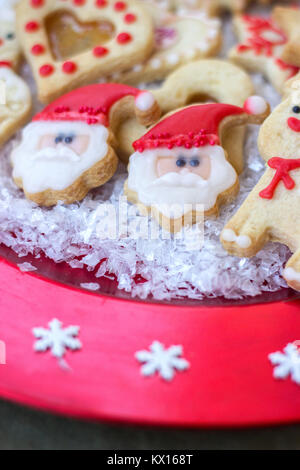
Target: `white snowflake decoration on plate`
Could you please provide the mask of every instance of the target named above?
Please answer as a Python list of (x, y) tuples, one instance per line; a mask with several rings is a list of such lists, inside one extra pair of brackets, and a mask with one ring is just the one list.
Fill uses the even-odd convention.
[(172, 346), (166, 349), (163, 344), (157, 341), (154, 341), (149, 348), (149, 350), (138, 351), (135, 356), (138, 361), (145, 364), (141, 368), (141, 374), (145, 376), (152, 376), (157, 372), (160, 376), (162, 378), (167, 381), (171, 381), (174, 377), (176, 371), (184, 371), (188, 369), (190, 365), (188, 361), (181, 357), (183, 353), (183, 349), (181, 345), (176, 346)]
[(39, 327), (32, 329), (33, 335), (39, 340), (34, 343), (34, 350), (37, 352), (44, 352), (49, 349), (54, 357), (61, 359), (65, 354), (67, 349), (74, 351), (81, 349), (82, 345), (80, 341), (76, 337), (78, 336), (80, 328), (79, 326), (71, 326), (64, 328), (62, 326), (63, 324), (57, 319), (53, 319), (48, 325), (49, 329)]
[(291, 380), (300, 385), (300, 355), (298, 347), (295, 343), (289, 343), (283, 350), (283, 352), (275, 352), (269, 355), (269, 359), (275, 367), (273, 373), (274, 379), (286, 379), (290, 374)]

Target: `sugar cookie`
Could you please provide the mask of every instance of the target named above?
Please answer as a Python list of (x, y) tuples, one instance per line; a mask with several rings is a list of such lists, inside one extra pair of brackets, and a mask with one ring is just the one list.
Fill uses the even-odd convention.
[[(242, 69), (235, 65), (227, 61), (216, 59), (203, 59), (186, 65), (181, 67), (167, 78), (163, 85), (160, 89), (152, 91), (164, 115), (177, 109), (192, 103), (196, 104), (205, 101), (210, 101), (230, 104), (238, 106), (242, 106), (246, 99), (254, 93), (254, 88), (251, 80), (247, 73)], [(116, 134), (119, 145), (118, 154), (126, 164), (132, 152), (132, 145), (133, 141), (138, 139), (146, 132), (146, 128), (138, 123), (133, 117), (123, 122)], [(238, 174), (242, 172), (244, 160), (243, 154), (245, 127), (230, 129), (230, 133), (223, 135), (222, 145), (228, 153), (230, 161)]]
[(263, 158), (267, 163), (267, 168), (260, 180), (237, 212), (222, 231), (221, 240), (225, 248), (229, 253), (243, 257), (252, 257), (269, 241), (279, 242), (288, 246), (294, 254), (288, 262), (283, 274), (289, 286), (300, 291), (300, 207), (299, 203), (300, 189), (300, 80), (293, 82), (293, 90), (273, 112), (261, 127), (258, 142), (260, 151)]
[(141, 82), (148, 82), (165, 78), (170, 73), (182, 65), (198, 59), (216, 55), (221, 45), (221, 27), (219, 19), (210, 18), (203, 12), (194, 16), (184, 12), (181, 14), (171, 14), (162, 9), (152, 5), (146, 5), (154, 20), (155, 30), (155, 49), (149, 58), (122, 73), (115, 74), (107, 79), (109, 80), (135, 85)]
[(299, 71), (299, 68), (287, 63), (282, 60), (281, 55), (287, 40), (285, 33), (279, 28), (270, 19), (256, 16), (244, 15), (237, 15), (234, 19), (234, 24), (238, 38), (240, 43), (231, 50), (229, 54), (230, 60), (252, 72), (261, 72), (273, 85), (281, 94), (285, 82)]
[(287, 37), (287, 42), (284, 47), (281, 55), (282, 59), (286, 62), (294, 65), (300, 67), (300, 34), (299, 30), (300, 18), (300, 9), (293, 7), (281, 7), (279, 6), (274, 8), (272, 15), (274, 22), (283, 30)]
[(13, 6), (13, 2), (9, 2), (8, 0), (0, 0), (0, 64), (12, 66), (15, 70), (19, 62), (21, 50), (20, 49), (20, 45), (16, 33), (16, 14)]
[(255, 96), (247, 99), (243, 108), (226, 104), (193, 105), (183, 109), (163, 119), (147, 133), (132, 145), (136, 152), (130, 157), (128, 181), (125, 185), (125, 192), (129, 201), (138, 205), (143, 212), (148, 211), (162, 226), (166, 230), (177, 232), (185, 225), (191, 225), (206, 215), (218, 214), (220, 205), (233, 199), (238, 192), (239, 184), (237, 173), (229, 162), (221, 143), (223, 133), (234, 126), (250, 123), (260, 123), (269, 114), (269, 107), (263, 98)]
[(29, 88), (22, 78), (16, 75), (14, 71), (8, 66), (4, 65), (0, 66), (0, 82), (4, 83), (4, 102), (0, 104), (0, 147), (21, 127), (27, 123), (31, 110), (31, 94)]
[(13, 179), (18, 186), (23, 189), (27, 198), (40, 205), (51, 206), (60, 201), (68, 204), (83, 199), (87, 193), (91, 189), (102, 185), (112, 177), (117, 167), (118, 160), (113, 148), (116, 146), (113, 130), (125, 118), (135, 113), (138, 119), (145, 125), (155, 122), (159, 117), (160, 113), (159, 108), (153, 96), (150, 92), (139, 90), (125, 85), (111, 84), (96, 84), (77, 89), (58, 99), (34, 117), (33, 121), (23, 130), (21, 142), (13, 151), (11, 157), (13, 168)]
[(39, 100), (47, 103), (64, 93), (79, 86), (95, 81), (114, 72), (118, 72), (128, 67), (128, 63), (134, 65), (152, 53), (153, 45), (153, 28), (152, 19), (148, 12), (140, 2), (133, 0), (120, 1), (110, 0), (91, 0), (62, 2), (61, 0), (22, 0), (17, 7), (17, 26), (20, 40), (26, 57), (32, 68), (37, 85)]

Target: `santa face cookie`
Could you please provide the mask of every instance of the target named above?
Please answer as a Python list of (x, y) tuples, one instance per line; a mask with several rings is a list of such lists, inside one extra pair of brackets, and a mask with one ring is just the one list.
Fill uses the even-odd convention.
[(187, 107), (165, 118), (140, 139), (133, 144), (135, 152), (130, 158), (128, 180), (125, 186), (125, 192), (129, 200), (151, 213), (166, 230), (176, 232), (186, 225), (190, 225), (202, 218), (203, 214), (208, 215), (217, 214), (221, 204), (232, 199), (237, 193), (239, 186), (237, 174), (228, 160), (221, 143), (223, 133), (230, 128), (250, 122), (260, 122), (268, 115), (269, 107), (261, 97), (252, 97), (247, 100), (244, 109), (235, 106), (223, 104), (210, 104)]
[(152, 95), (148, 92), (144, 92), (128, 86), (113, 84), (99, 84), (89, 86), (73, 91), (57, 100), (46, 108), (24, 129), (21, 142), (13, 151), (11, 157), (13, 168), (13, 178), (17, 185), (23, 189), (27, 198), (40, 205), (50, 206), (55, 204), (59, 201), (70, 203), (81, 200), (87, 193), (91, 189), (102, 185), (111, 178), (116, 171), (118, 160), (113, 148), (115, 141), (113, 131), (122, 121), (124, 117), (135, 113), (138, 119), (144, 124), (150, 124), (159, 118), (159, 109)]
[(0, 63), (8, 65), (14, 68), (16, 68), (18, 64), (20, 56), (20, 47), (19, 42), (16, 35), (16, 14), (12, 4), (7, 0), (2, 0), (0, 3), (0, 11), (1, 9), (0, 18)]
[[(197, 104), (205, 102), (216, 102), (242, 106), (246, 99), (255, 93), (251, 79), (244, 70), (227, 61), (216, 59), (207, 59), (193, 62), (179, 68), (168, 77), (161, 88), (152, 91), (164, 115), (192, 103)], [(117, 153), (126, 164), (132, 152), (132, 143), (146, 133), (147, 129), (139, 124), (135, 119), (131, 118), (123, 122), (116, 133), (119, 145)], [(230, 162), (239, 175), (244, 168), (244, 157), (243, 153), (245, 130), (245, 126), (232, 128), (227, 134), (222, 136), (222, 144), (227, 152)]]
[(286, 98), (273, 112), (262, 126), (259, 136), (259, 148), (262, 156), (267, 163), (267, 168), (265, 173), (237, 212), (224, 229), (221, 236), (221, 240), (226, 250), (231, 253), (243, 257), (250, 257), (256, 254), (269, 241), (275, 241), (288, 245), (294, 254), (287, 263), (283, 275), (289, 286), (300, 291), (300, 206), (299, 202), (300, 186), (300, 80), (293, 83), (293, 91)]
[(135, 84), (148, 82), (165, 78), (170, 73), (182, 65), (198, 59), (215, 55), (221, 47), (221, 26), (218, 19), (209, 18), (204, 12), (200, 12), (194, 15), (186, 12), (172, 14), (156, 6), (146, 4), (147, 8), (153, 18), (155, 27), (155, 47), (153, 52), (149, 58), (121, 74), (113, 75), (112, 80), (125, 83)]
[(287, 38), (284, 32), (270, 19), (261, 17), (246, 15), (242, 16), (236, 16), (234, 20), (235, 29), (240, 43), (231, 50), (229, 54), (230, 60), (252, 72), (261, 72), (273, 85), (281, 94), (285, 82), (296, 74), (300, 69), (282, 60), (281, 56), (284, 48), (287, 42)]
[(152, 18), (140, 2), (133, 0), (120, 1), (112, 0), (92, 0), (63, 2), (59, 0), (22, 0), (17, 7), (17, 25), (19, 37), (26, 57), (32, 68), (37, 85), (39, 100), (48, 103), (65, 92), (85, 84), (94, 82), (102, 78), (127, 68), (129, 63), (133, 65), (140, 62), (150, 55), (153, 49), (153, 29)]
[(29, 88), (22, 78), (16, 75), (14, 71), (8, 66), (0, 66), (0, 82), (2, 82), (4, 86), (4, 102), (0, 104), (0, 148), (21, 126), (25, 125), (29, 117), (31, 110), (31, 94)]

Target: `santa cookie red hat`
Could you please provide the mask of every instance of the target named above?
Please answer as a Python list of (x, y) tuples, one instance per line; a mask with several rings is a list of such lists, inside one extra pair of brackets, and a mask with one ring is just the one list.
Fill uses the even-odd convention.
[(112, 106), (126, 96), (131, 96), (135, 98), (135, 107), (142, 113), (149, 112), (156, 103), (154, 96), (149, 91), (142, 91), (133, 87), (120, 84), (111, 83), (107, 84), (94, 84), (77, 89), (59, 98), (49, 105), (41, 112), (34, 117), (32, 121), (83, 121), (90, 125), (99, 124), (109, 126), (109, 113)]
[[(141, 138), (133, 143), (133, 148), (137, 151), (142, 152), (148, 149), (183, 147), (188, 148), (220, 144), (219, 128), (222, 121), (226, 118), (232, 116), (245, 116), (244, 122), (260, 122), (265, 118), (269, 111), (269, 106), (263, 98), (258, 96), (252, 96), (246, 100), (243, 108), (232, 105), (224, 104), (207, 104), (190, 106), (175, 113), (164, 119), (156, 125), (147, 133)], [(252, 115), (256, 119), (251, 119)]]

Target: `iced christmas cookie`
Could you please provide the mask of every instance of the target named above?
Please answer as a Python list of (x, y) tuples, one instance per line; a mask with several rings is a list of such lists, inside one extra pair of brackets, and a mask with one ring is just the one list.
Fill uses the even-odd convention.
[[(192, 103), (198, 103), (210, 101), (230, 104), (238, 106), (242, 106), (246, 99), (254, 93), (254, 88), (251, 80), (247, 73), (237, 66), (229, 62), (217, 59), (203, 59), (186, 65), (181, 67), (167, 78), (162, 87), (162, 88), (152, 91), (164, 115)], [(238, 173), (242, 171), (244, 162), (243, 153), (245, 126), (232, 128), (228, 133), (224, 134), (222, 143), (229, 156), (230, 162)], [(120, 127), (117, 136), (119, 145), (118, 152), (124, 162), (128, 162), (128, 159), (132, 152), (132, 145), (133, 141), (138, 139), (148, 130), (133, 118), (125, 121)]]
[(222, 243), (227, 251), (232, 254), (243, 257), (250, 257), (256, 254), (269, 241), (274, 241), (282, 243), (288, 246), (294, 254), (288, 262), (283, 274), (289, 286), (300, 291), (300, 207), (299, 203), (300, 189), (300, 80), (293, 83), (293, 91), (286, 98), (272, 113), (262, 126), (260, 131), (258, 143), (262, 157), (267, 163), (267, 168), (265, 173), (237, 212), (224, 229), (221, 236)]
[(118, 160), (113, 148), (116, 144), (113, 132), (124, 118), (135, 113), (142, 124), (148, 125), (154, 122), (159, 118), (160, 112), (157, 104), (151, 93), (142, 91), (125, 85), (111, 84), (97, 84), (88, 86), (73, 91), (57, 100), (46, 108), (34, 118), (32, 122), (23, 130), (21, 142), (13, 151), (11, 157), (13, 168), (13, 178), (17, 185), (24, 190), (26, 197), (40, 205), (50, 206), (55, 204), (59, 201), (70, 203), (81, 200), (87, 193), (91, 189), (102, 185), (112, 177), (116, 170)]
[(29, 117), (31, 109), (31, 94), (29, 88), (22, 78), (16, 75), (14, 71), (7, 65), (0, 65), (0, 82), (3, 83), (3, 102), (0, 101), (0, 147), (21, 127), (25, 125)]
[(177, 232), (185, 225), (193, 224), (203, 216), (217, 214), (220, 205), (233, 199), (239, 190), (238, 175), (228, 160), (222, 144), (222, 138), (225, 132), (234, 126), (250, 123), (261, 123), (269, 112), (269, 107), (263, 98), (257, 96), (248, 98), (243, 108), (226, 104), (211, 104), (191, 106), (183, 109), (165, 118), (141, 138), (133, 144), (135, 152), (130, 158), (128, 179), (125, 188), (125, 192), (130, 202), (137, 204), (144, 211), (149, 211), (154, 218), (167, 230)]
[(120, 74), (116, 74), (111, 77), (113, 81), (134, 84), (162, 79), (181, 65), (185, 64), (197, 59), (215, 55), (218, 51), (221, 45), (221, 32), (220, 23), (218, 19), (209, 18), (204, 12), (193, 16), (185, 12), (181, 14), (171, 14), (164, 10), (155, 6), (147, 4), (147, 7), (154, 20), (155, 28), (155, 48), (152, 54), (147, 60), (135, 65), (130, 69)]
[(13, 3), (8, 0), (0, 0), (0, 64), (5, 64), (15, 68), (17, 67), (20, 57), (20, 47), (19, 42), (16, 35), (16, 15)]
[(283, 49), (281, 56), (284, 61), (292, 64), (296, 66), (300, 67), (300, 31), (299, 27), (300, 21), (300, 8), (290, 7), (278, 7), (280, 6), (274, 8), (272, 15), (274, 21), (285, 33), (288, 39), (288, 40)]
[(82, 1), (42, 0), (22, 0), (17, 7), (17, 26), (20, 40), (26, 57), (32, 68), (37, 85), (39, 98), (43, 102), (49, 102), (63, 93), (83, 84), (90, 83), (110, 74), (127, 68), (129, 63), (133, 65), (145, 59), (153, 50), (153, 28), (152, 19), (145, 7), (140, 2), (133, 0), (120, 1), (112, 0), (86, 0)]
[(286, 80), (292, 77), (298, 72), (299, 68), (282, 60), (281, 56), (287, 41), (286, 35), (271, 19), (254, 16), (244, 15), (242, 16), (236, 16), (234, 20), (235, 29), (240, 43), (231, 50), (229, 54), (229, 58), (236, 63), (244, 67), (251, 72), (261, 72), (273, 85), (277, 90), (281, 93)]

